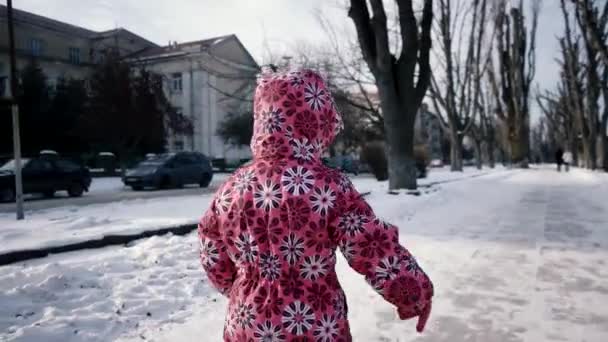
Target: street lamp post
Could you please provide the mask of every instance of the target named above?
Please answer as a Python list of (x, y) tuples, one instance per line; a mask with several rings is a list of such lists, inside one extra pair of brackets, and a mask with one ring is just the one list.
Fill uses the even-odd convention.
[(21, 150), (20, 139), (19, 116), (19, 111), (16, 99), (17, 87), (17, 79), (14, 34), (13, 11), (12, 4), (12, 0), (7, 0), (7, 14), (10, 63), (10, 85), (8, 88), (10, 93), (9, 96), (11, 106), (13, 135), (14, 160), (15, 184), (16, 214), (18, 220), (24, 219), (23, 202), (22, 173), (21, 170)]

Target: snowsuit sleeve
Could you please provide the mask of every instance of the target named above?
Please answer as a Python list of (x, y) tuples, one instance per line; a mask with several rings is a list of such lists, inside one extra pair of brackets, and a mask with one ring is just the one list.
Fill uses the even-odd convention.
[(222, 238), (218, 216), (215, 207), (215, 201), (213, 201), (211, 206), (199, 222), (198, 229), (198, 234), (200, 246), (200, 257), (202, 266), (206, 273), (209, 280), (223, 295), (228, 296), (232, 288), (236, 273), (236, 269), (234, 264), (227, 253), (227, 248)]
[(342, 184), (342, 191), (337, 208), (339, 212), (334, 219), (335, 239), (352, 269), (365, 276), (366, 281), (389, 302), (395, 305), (402, 319), (412, 318), (421, 315), (424, 310), (430, 310), (430, 305), (433, 294), (433, 285), (430, 279), (418, 265), (415, 259), (406, 248), (400, 245), (397, 227), (383, 222), (375, 216), (371, 208), (347, 179)]

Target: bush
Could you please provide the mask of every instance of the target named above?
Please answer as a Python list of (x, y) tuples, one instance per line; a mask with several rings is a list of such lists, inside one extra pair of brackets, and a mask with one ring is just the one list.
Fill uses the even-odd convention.
[(381, 142), (371, 142), (364, 146), (361, 152), (361, 161), (369, 165), (370, 170), (375, 177), (379, 181), (384, 181), (388, 179), (388, 164), (385, 152), (385, 145)]
[(425, 178), (427, 175), (427, 167), (430, 162), (430, 157), (426, 146), (422, 145), (418, 145), (414, 147), (414, 152), (415, 166), (416, 164), (418, 178)]

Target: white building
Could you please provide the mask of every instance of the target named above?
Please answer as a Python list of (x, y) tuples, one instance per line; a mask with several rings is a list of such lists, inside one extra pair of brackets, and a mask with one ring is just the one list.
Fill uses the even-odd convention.
[(168, 151), (188, 150), (201, 152), (212, 158), (225, 158), (229, 160), (251, 157), (248, 147), (238, 148), (225, 144), (216, 132), (220, 123), (230, 114), (240, 114), (251, 110), (255, 79), (259, 66), (235, 35), (229, 35), (203, 40), (178, 44), (173, 42), (167, 46), (149, 48), (133, 57), (137, 63), (143, 65), (150, 70), (163, 75), (165, 79), (165, 91), (172, 104), (183, 114), (191, 119), (194, 125), (194, 133), (191, 137), (171, 135), (168, 140)]

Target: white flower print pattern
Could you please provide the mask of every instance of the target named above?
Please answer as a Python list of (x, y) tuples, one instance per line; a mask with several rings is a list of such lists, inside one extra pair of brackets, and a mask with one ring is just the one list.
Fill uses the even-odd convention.
[(292, 149), (293, 151), (294, 157), (303, 162), (308, 162), (312, 160), (314, 155), (315, 146), (309, 144), (306, 138), (300, 139), (293, 139), (291, 142)]
[(350, 236), (353, 237), (363, 232), (364, 230), (364, 226), (367, 222), (363, 216), (353, 212), (351, 212), (342, 218), (339, 223), (339, 228), (341, 229)]
[(234, 337), (236, 330), (237, 327), (235, 326), (237, 325), (236, 318), (234, 315), (235, 314), (230, 314), (227, 318), (227, 320), (225, 326), (225, 331), (226, 335), (231, 336), (229, 337)]
[(219, 252), (213, 241), (209, 239), (200, 239), (201, 260), (204, 267), (210, 268), (218, 262), (219, 258)]
[(282, 131), (283, 124), (285, 120), (281, 109), (274, 109), (271, 107), (269, 113), (268, 111), (265, 115), (264, 130), (269, 133), (274, 133)]
[(284, 237), (283, 242), (279, 249), (283, 255), (285, 260), (291, 265), (295, 265), (298, 259), (300, 259), (304, 252), (304, 242), (303, 238), (297, 237), (295, 234), (291, 233), (289, 235)]
[(240, 260), (243, 262), (248, 262), (250, 263), (254, 261), (258, 254), (259, 248), (257, 244), (251, 235), (247, 233), (240, 233), (235, 243), (235, 244), (239, 252)]
[(322, 318), (317, 321), (317, 326), (313, 334), (317, 342), (330, 342), (335, 341), (338, 335), (338, 325), (334, 316), (325, 314), (323, 314)]
[(298, 196), (303, 195), (309, 192), (312, 188), (315, 182), (314, 175), (307, 169), (301, 166), (297, 166), (287, 169), (283, 174), (281, 180), (283, 187), (291, 194)]
[(239, 303), (237, 308), (236, 315), (236, 321), (239, 326), (243, 329), (248, 328), (253, 328), (253, 321), (255, 318), (253, 311), (253, 307), (251, 304)]
[(336, 195), (334, 191), (327, 185), (322, 188), (315, 188), (312, 195), (310, 197), (311, 202), (313, 211), (317, 213), (322, 216), (326, 216), (329, 209), (333, 208)]
[(389, 256), (381, 260), (379, 264), (376, 268), (376, 278), (380, 280), (392, 280), (396, 278), (399, 274), (401, 270), (400, 271), (400, 266), (399, 257)]
[(300, 273), (302, 277), (308, 280), (315, 281), (322, 276), (325, 276), (327, 272), (327, 264), (326, 259), (318, 255), (311, 256), (305, 256), (304, 261), (300, 267)]
[(281, 273), (281, 264), (279, 260), (279, 256), (269, 253), (265, 253), (261, 255), (261, 261), (260, 265), (261, 269), (261, 276), (269, 280), (274, 280), (278, 279)]
[(316, 82), (311, 82), (306, 85), (304, 92), (304, 98), (307, 103), (312, 110), (316, 111), (320, 111), (325, 104), (327, 100), (327, 94), (325, 90)]
[(257, 179), (253, 170), (247, 170), (236, 175), (233, 185), (234, 190), (241, 194), (247, 191), (252, 191), (252, 183), (256, 181)]
[(271, 180), (267, 180), (263, 183), (257, 185), (257, 188), (254, 194), (254, 201), (257, 208), (261, 208), (267, 211), (278, 207), (282, 198), (282, 193), (279, 184), (273, 184)]
[(285, 336), (282, 332), (282, 328), (280, 325), (274, 326), (268, 320), (264, 322), (257, 325), (254, 334), (256, 341), (265, 342), (281, 342), (285, 341)]
[(282, 319), (283, 327), (292, 334), (299, 336), (306, 334), (312, 327), (315, 322), (315, 314), (311, 307), (299, 301), (295, 301), (284, 308)]
[(348, 240), (343, 240), (340, 244), (341, 251), (344, 256), (347, 260), (351, 260), (355, 255), (355, 249), (356, 247), (354, 243)]
[(224, 189), (218, 196), (216, 200), (216, 208), (222, 213), (226, 213), (229, 209), (231, 205), (232, 201), (232, 194), (230, 189)]

